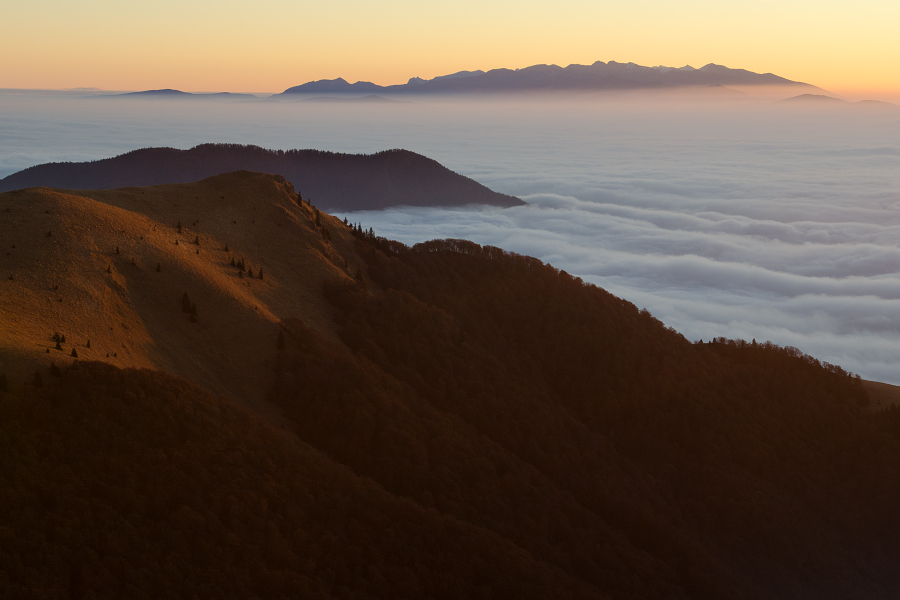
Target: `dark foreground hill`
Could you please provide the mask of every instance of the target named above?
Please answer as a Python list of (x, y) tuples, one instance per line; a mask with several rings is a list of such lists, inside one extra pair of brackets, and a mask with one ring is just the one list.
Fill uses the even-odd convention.
[(518, 198), (495, 192), (473, 180), (449, 170), (434, 160), (406, 150), (389, 150), (370, 155), (343, 154), (313, 150), (274, 151), (252, 146), (221, 144), (204, 144), (188, 150), (165, 148), (149, 148), (137, 150), (113, 158), (81, 163), (51, 163), (34, 166), (0, 180), (0, 192), (33, 187), (52, 187), (66, 189), (102, 189), (192, 182), (223, 173), (244, 170), (283, 175), (318, 206), (326, 210), (375, 210), (398, 205), (421, 206), (460, 206), (468, 204), (484, 204), (507, 207), (523, 204)]
[[(294, 218), (315, 221), (323, 245), (304, 244), (290, 258), (302, 265), (330, 248), (348, 263), (318, 293), (331, 308), (329, 325), (301, 320), (303, 295), (290, 307), (270, 299), (269, 310), (284, 315), (279, 328), (256, 325), (271, 341), (249, 358), (267, 366), (267, 399), (283, 423), (206, 393), (188, 381), (165, 373), (75, 362), (59, 371), (41, 366), (28, 382), (8, 380), (0, 406), (0, 597), (342, 598), (893, 598), (900, 587), (900, 415), (897, 409), (872, 413), (861, 380), (790, 348), (722, 339), (694, 344), (634, 305), (532, 258), (458, 240), (433, 241), (410, 248), (339, 224), (303, 205)], [(251, 313), (232, 313), (240, 324), (201, 314), (197, 324), (181, 316), (173, 301), (172, 340), (246, 327)], [(201, 356), (205, 367), (241, 349), (246, 333)], [(254, 289), (276, 277), (287, 290), (288, 266), (270, 275), (250, 282)]]

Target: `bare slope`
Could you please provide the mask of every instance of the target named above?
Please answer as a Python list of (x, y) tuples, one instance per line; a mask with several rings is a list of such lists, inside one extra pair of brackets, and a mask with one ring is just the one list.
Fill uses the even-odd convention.
[[(318, 211), (299, 201), (290, 184), (278, 176), (238, 171), (191, 184), (78, 192), (40, 188), (0, 194), (0, 274), (0, 362), (15, 386), (29, 379), (35, 364), (67, 366), (74, 348), (81, 359), (106, 361), (120, 367), (156, 368), (182, 375), (216, 393), (224, 393), (256, 405), (270, 386), (271, 370), (266, 364), (275, 354), (280, 320), (295, 317), (329, 335), (329, 309), (320, 293), (324, 280), (347, 278), (354, 263), (348, 230), (335, 218)], [(181, 310), (184, 293), (198, 309), (195, 323)], [(55, 349), (54, 332), (66, 336), (60, 350)], [(231, 265), (232, 259), (246, 264), (247, 272)]]

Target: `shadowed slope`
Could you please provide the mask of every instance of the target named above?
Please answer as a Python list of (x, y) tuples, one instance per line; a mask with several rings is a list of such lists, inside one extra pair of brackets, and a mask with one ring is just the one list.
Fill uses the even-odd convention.
[(603, 595), (489, 531), (397, 497), (228, 400), (212, 398), (187, 381), (164, 373), (117, 369), (96, 363), (79, 365), (51, 384), (22, 394), (0, 394), (0, 513), (0, 595), (4, 598), (213, 598), (225, 600), (255, 598), (362, 598), (398, 599), (515, 598), (602, 599)]

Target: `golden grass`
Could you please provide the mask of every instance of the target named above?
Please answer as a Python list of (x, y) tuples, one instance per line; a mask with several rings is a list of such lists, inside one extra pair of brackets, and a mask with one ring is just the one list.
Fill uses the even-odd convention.
[[(347, 277), (359, 266), (349, 230), (336, 219), (321, 212), (320, 221), (330, 234), (329, 241), (316, 226), (313, 208), (297, 204), (291, 187), (281, 177), (244, 171), (217, 176), (196, 183), (93, 191), (71, 191), (37, 188), (0, 194), (0, 372), (6, 372), (12, 386), (32, 380), (34, 365), (66, 367), (73, 347), (81, 359), (106, 361), (121, 367), (146, 367), (162, 369), (185, 376), (214, 393), (226, 394), (264, 411), (263, 397), (269, 386), (280, 320), (294, 317), (332, 337), (330, 308), (321, 293), (324, 280)], [(186, 291), (199, 309), (196, 323), (181, 311), (181, 297)], [(255, 278), (243, 277), (229, 264), (232, 257), (252, 267)], [(54, 331), (67, 337), (62, 351), (55, 350)], [(264, 280), (256, 277), (263, 268)]]

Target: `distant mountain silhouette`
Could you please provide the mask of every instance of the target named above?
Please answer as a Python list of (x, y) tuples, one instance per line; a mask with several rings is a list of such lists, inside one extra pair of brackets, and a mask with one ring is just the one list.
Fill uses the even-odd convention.
[(890, 113), (900, 111), (900, 106), (888, 102), (872, 100), (865, 100), (853, 102), (821, 94), (801, 94), (777, 102), (777, 104), (806, 109), (850, 109), (858, 111), (865, 111), (879, 113)]
[(802, 94), (797, 96), (792, 97), (779, 101), (779, 103), (790, 103), (794, 104), (803, 103), (828, 104), (830, 105), (847, 104), (849, 103), (844, 100), (821, 94)]
[(254, 146), (219, 144), (204, 144), (188, 150), (165, 148), (150, 148), (133, 151), (113, 158), (81, 163), (51, 163), (34, 166), (0, 180), (0, 192), (32, 187), (51, 187), (69, 189), (105, 189), (173, 183), (188, 183), (226, 172), (245, 170), (284, 175), (306, 197), (325, 210), (374, 210), (398, 205), (421, 206), (460, 206), (468, 204), (483, 204), (508, 207), (523, 204), (520, 199), (495, 192), (469, 178), (453, 172), (431, 159), (406, 150), (391, 150), (369, 155), (342, 154), (315, 150), (273, 151)]
[(289, 88), (277, 96), (318, 93), (401, 93), (424, 94), (438, 93), (455, 94), (464, 93), (531, 92), (649, 89), (704, 86), (747, 85), (774, 86), (800, 85), (815, 89), (819, 88), (783, 78), (770, 73), (760, 74), (741, 69), (733, 69), (712, 63), (698, 69), (688, 66), (679, 68), (665, 67), (646, 67), (632, 63), (604, 62), (598, 61), (590, 65), (573, 64), (563, 68), (556, 65), (536, 65), (522, 69), (496, 69), (488, 71), (465, 71), (428, 80), (413, 77), (405, 85), (381, 86), (368, 82), (349, 83), (342, 78), (311, 82)]
[(196, 93), (186, 92), (174, 89), (158, 89), (156, 90), (150, 90), (98, 96), (104, 98), (155, 98), (200, 99), (255, 99), (258, 97), (252, 94), (224, 92)]
[[(359, 82), (352, 84), (341, 78), (330, 80), (320, 80), (307, 83), (297, 87), (302, 87), (304, 93), (363, 93), (368, 94), (385, 89), (383, 87), (373, 83), (367, 82)], [(297, 88), (291, 88), (292, 90)]]

